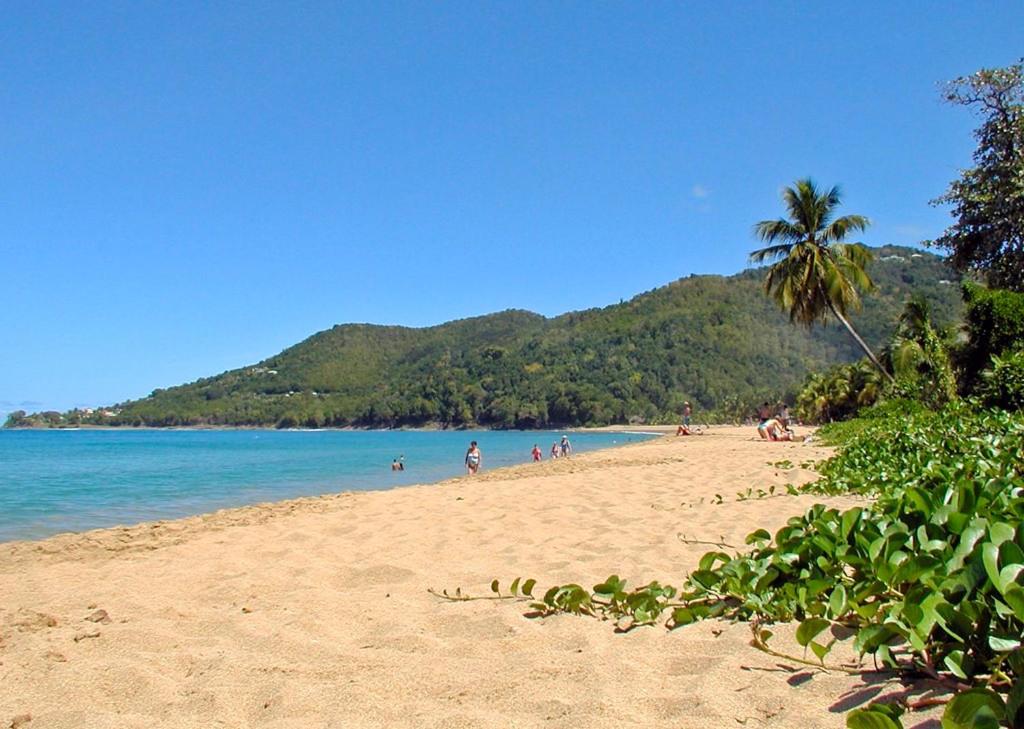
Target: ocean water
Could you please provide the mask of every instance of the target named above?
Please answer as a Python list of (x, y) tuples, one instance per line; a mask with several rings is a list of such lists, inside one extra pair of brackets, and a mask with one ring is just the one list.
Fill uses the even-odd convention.
[[(485, 469), (529, 462), (533, 443), (539, 444), (545, 457), (561, 433), (530, 431), (304, 431), (238, 430), (234, 431), (138, 430), (0, 430), (0, 541), (41, 538), (58, 533), (187, 516), (223, 508), (342, 491), (387, 489), (408, 484), (434, 482), (465, 473), (463, 459), (470, 440), (478, 440)], [(576, 452), (635, 442), (651, 436), (633, 433), (574, 433), (569, 437)], [(406, 471), (391, 472), (391, 460), (404, 455)]]

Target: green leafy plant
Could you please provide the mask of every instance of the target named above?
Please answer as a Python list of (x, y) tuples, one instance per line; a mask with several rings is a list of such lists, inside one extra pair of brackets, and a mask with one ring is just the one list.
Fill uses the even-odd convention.
[(977, 394), (988, 407), (998, 407), (1010, 410), (1024, 410), (1024, 348), (1008, 353), (1003, 356), (993, 355), (991, 368), (983, 372)]

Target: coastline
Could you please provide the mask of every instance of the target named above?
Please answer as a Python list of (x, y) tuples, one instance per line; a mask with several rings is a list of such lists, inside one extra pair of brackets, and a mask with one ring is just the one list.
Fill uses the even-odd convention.
[[(729, 725), (756, 719), (778, 726), (843, 727), (843, 713), (833, 707), (860, 679), (819, 673), (794, 686), (773, 658), (750, 648), (748, 626), (709, 621), (670, 632), (650, 627), (618, 635), (608, 623), (566, 616), (530, 620), (526, 604), (500, 601), (443, 602), (425, 592), (430, 587), (487, 596), (491, 579), (537, 578), (539, 588), (558, 582), (596, 583), (614, 571), (635, 584), (654, 579), (678, 585), (708, 547), (678, 536), (742, 545), (744, 536), (757, 527), (776, 528), (817, 501), (845, 507), (856, 500), (802, 496), (742, 499), (731, 495), (747, 488), (812, 481), (814, 471), (773, 465), (825, 458), (831, 451), (817, 444), (756, 442), (752, 429), (719, 427), (700, 437), (666, 437), (576, 455), (569, 459), (508, 467), (434, 483), (382, 491), (334, 494), (218, 511), (200, 516), (0, 545), (0, 589), (8, 598), (0, 609), (0, 662), (8, 689), (0, 698), (0, 720), (30, 712), (34, 727), (379, 726), (683, 726)], [(792, 640), (790, 626), (780, 626), (777, 640)], [(110, 622), (88, 620), (102, 609)]]
[[(263, 431), (286, 432), (290, 431), (315, 432), (326, 431), (349, 432), (357, 431), (402, 432), (435, 432), (440, 431), (463, 432), (502, 432), (510, 429), (477, 427), (445, 427), (439, 424), (413, 427), (385, 428), (360, 427), (354, 426), (311, 428), (277, 428), (271, 425), (256, 425), (252, 426), (236, 425), (150, 426), (110, 426), (89, 424), (71, 427), (34, 427), (28, 426), (0, 427), (0, 432), (40, 432), (88, 430), (93, 431), (121, 431), (125, 432), (144, 431)], [(675, 432), (677, 425), (625, 425), (553, 427), (524, 430), (512, 429), (521, 432), (607, 432), (638, 433), (646, 432), (666, 433)]]

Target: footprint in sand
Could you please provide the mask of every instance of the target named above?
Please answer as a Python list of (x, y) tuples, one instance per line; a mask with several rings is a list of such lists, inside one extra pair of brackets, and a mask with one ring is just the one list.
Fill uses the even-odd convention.
[(22, 608), (16, 612), (10, 622), (11, 626), (17, 628), (23, 632), (35, 632), (49, 628), (56, 627), (58, 623), (55, 617), (48, 614)]

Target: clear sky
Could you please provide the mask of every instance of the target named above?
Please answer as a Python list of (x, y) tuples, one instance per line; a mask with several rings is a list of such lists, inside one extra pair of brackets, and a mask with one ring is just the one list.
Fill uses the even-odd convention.
[(0, 29), (0, 342), (0, 412), (111, 403), (260, 360), (334, 323), (367, 322), (422, 326), (514, 307), (549, 315), (616, 302), (691, 273), (732, 273), (745, 267), (754, 222), (780, 214), (779, 189), (803, 176), (844, 187), (846, 209), (875, 221), (863, 242), (913, 244), (941, 233), (949, 214), (928, 204), (970, 160), (974, 117), (941, 102), (937, 83), (988, 66), (1004, 66), (1024, 55), (1022, 2), (665, 2), (155, 3), (123, 2), (7, 3)]

